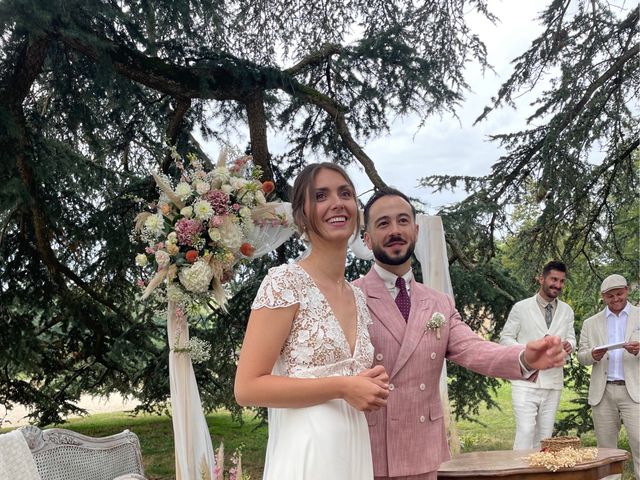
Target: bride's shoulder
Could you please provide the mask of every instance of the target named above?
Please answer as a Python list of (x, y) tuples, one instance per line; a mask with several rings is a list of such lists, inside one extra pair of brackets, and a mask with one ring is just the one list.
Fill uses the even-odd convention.
[(263, 279), (251, 309), (256, 309), (265, 306), (271, 308), (287, 307), (295, 303), (300, 303), (303, 296), (301, 283), (299, 274), (291, 264), (286, 264), (270, 268), (267, 275)]
[(286, 263), (273, 267), (269, 268), (268, 272), (268, 276), (275, 278), (280, 278), (297, 277), (301, 276), (301, 268), (297, 264), (293, 263)]
[(285, 286), (290, 287), (299, 286), (303, 283), (304, 277), (304, 272), (300, 267), (295, 264), (286, 263), (269, 269), (267, 276), (265, 276), (263, 283), (267, 283), (283, 287)]

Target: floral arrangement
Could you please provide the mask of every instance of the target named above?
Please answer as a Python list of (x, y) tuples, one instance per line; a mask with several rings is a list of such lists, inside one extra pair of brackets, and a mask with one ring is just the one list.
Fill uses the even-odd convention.
[(598, 454), (598, 448), (578, 448), (569, 447), (554, 451), (543, 451), (533, 453), (523, 458), (530, 466), (537, 467), (542, 467), (550, 471), (555, 472), (562, 468), (571, 468), (578, 464), (596, 459)]
[(222, 284), (233, 276), (233, 266), (239, 261), (253, 256), (257, 247), (249, 241), (255, 229), (267, 225), (287, 225), (290, 221), (282, 215), (275, 213), (274, 203), (267, 203), (267, 197), (276, 189), (272, 181), (259, 182), (260, 168), (251, 165), (250, 156), (240, 156), (228, 164), (224, 151), (213, 170), (208, 173), (195, 155), (188, 153), (186, 163), (172, 145), (169, 150), (180, 172), (180, 180), (174, 185), (166, 175), (152, 174), (159, 189), (159, 199), (136, 217), (134, 235), (147, 245), (144, 251), (136, 256), (136, 264), (144, 269), (150, 269), (153, 275), (149, 282), (139, 282), (145, 288), (142, 298), (146, 298), (160, 285), (166, 286), (166, 297), (188, 315), (210, 300), (224, 307), (226, 299)]
[(231, 466), (226, 473), (224, 470), (224, 446), (222, 442), (219, 447), (215, 452), (216, 460), (216, 466), (213, 473), (214, 473), (213, 480), (251, 480), (250, 475), (242, 473), (242, 445), (238, 448), (230, 458)]
[(210, 359), (211, 353), (210, 355), (211, 344), (207, 341), (196, 337), (192, 337), (182, 346), (180, 346), (181, 329), (179, 326), (176, 332), (176, 339), (174, 344), (171, 349), (175, 353), (183, 353), (189, 355), (192, 364), (197, 364), (206, 362)]
[(441, 335), (441, 327), (445, 325), (447, 321), (445, 317), (442, 313), (438, 312), (434, 312), (431, 317), (430, 321), (425, 324), (425, 330), (435, 330), (437, 339), (440, 339)]

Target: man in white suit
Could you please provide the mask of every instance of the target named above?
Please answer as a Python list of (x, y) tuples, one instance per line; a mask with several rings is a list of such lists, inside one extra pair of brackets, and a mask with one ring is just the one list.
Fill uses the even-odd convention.
[[(573, 310), (558, 298), (562, 291), (566, 277), (566, 266), (560, 262), (552, 261), (545, 265), (539, 278), (540, 289), (534, 296), (516, 303), (510, 313), (501, 334), (500, 343), (505, 345), (524, 344), (531, 340), (548, 335), (560, 336), (563, 348), (568, 356), (576, 347)], [(516, 424), (516, 432), (513, 450), (536, 449), (540, 447), (540, 441), (551, 436), (563, 386), (563, 368), (559, 367), (540, 372), (535, 382), (512, 380), (512, 402)]]
[(628, 286), (625, 278), (620, 275), (610, 275), (601, 283), (601, 292), (606, 308), (585, 321), (582, 328), (577, 356), (580, 363), (584, 365), (592, 365), (588, 402), (592, 407), (592, 414), (598, 448), (617, 448), (617, 444), (621, 421), (624, 423), (633, 457), (636, 479), (640, 479), (640, 355), (640, 309), (628, 303)]

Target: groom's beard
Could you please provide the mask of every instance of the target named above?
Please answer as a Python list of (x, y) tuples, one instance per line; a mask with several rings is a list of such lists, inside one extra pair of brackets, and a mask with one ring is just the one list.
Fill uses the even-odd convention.
[(383, 264), (395, 266), (400, 265), (406, 262), (413, 255), (415, 248), (415, 241), (413, 242), (409, 242), (407, 250), (404, 255), (395, 256), (391, 256), (386, 253), (382, 248), (376, 246), (372, 248), (372, 251), (375, 259), (379, 262)]

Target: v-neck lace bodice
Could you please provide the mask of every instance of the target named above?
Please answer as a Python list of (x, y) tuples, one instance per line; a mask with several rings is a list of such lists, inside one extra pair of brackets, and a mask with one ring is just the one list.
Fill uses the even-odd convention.
[(361, 371), (370, 367), (373, 361), (373, 351), (367, 327), (371, 322), (364, 295), (360, 289), (352, 286), (355, 298), (357, 318), (356, 323), (356, 336), (353, 354), (339, 322), (333, 313), (327, 300), (309, 275), (298, 264), (286, 264), (269, 270), (259, 289), (251, 309), (266, 308), (283, 308), (299, 303), (299, 308), (292, 324), (291, 330), (273, 370), (273, 374), (304, 378), (315, 378), (342, 375), (356, 375)]

